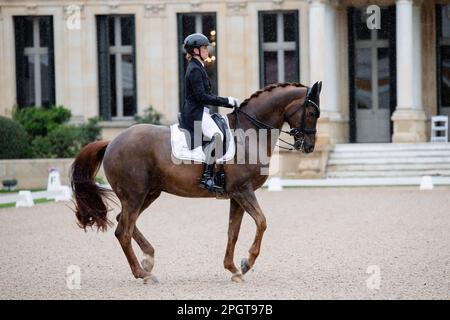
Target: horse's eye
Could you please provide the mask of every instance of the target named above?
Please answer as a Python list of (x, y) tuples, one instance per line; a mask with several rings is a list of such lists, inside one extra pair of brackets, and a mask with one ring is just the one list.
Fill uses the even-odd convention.
[(313, 117), (315, 114), (313, 112), (309, 112), (308, 115), (308, 117)]

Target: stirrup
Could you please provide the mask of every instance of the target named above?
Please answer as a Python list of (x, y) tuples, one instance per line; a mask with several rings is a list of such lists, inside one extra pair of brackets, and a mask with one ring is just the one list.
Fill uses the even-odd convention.
[(224, 192), (224, 188), (219, 185), (216, 185), (214, 180), (214, 176), (211, 176), (207, 177), (202, 177), (201, 181), (199, 186), (209, 191), (210, 192), (218, 192), (222, 193)]

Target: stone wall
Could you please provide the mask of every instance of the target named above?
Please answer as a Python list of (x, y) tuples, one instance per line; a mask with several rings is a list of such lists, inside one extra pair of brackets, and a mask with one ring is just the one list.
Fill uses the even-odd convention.
[[(61, 184), (65, 185), (69, 185), (69, 177), (70, 167), (72, 164), (74, 159), (15, 159), (13, 160), (0, 160), (0, 182), (6, 179), (16, 179), (18, 182), (17, 188), (24, 189), (46, 188), (47, 186), (49, 171), (50, 168), (57, 168), (60, 174)], [(101, 168), (98, 175), (104, 179), (103, 171)]]
[(326, 174), (326, 168), (329, 152), (329, 147), (322, 147), (318, 146), (313, 153), (309, 154), (301, 153), (297, 151), (280, 151), (279, 172), (274, 176), (278, 176), (284, 179), (316, 179), (325, 178)]
[[(16, 179), (18, 182), (17, 188), (22, 189), (29, 189), (46, 188), (50, 168), (57, 168), (60, 174), (61, 184), (70, 186), (69, 177), (70, 168), (74, 159), (28, 159), (0, 160), (0, 182), (7, 179)], [(302, 179), (321, 178), (325, 177), (325, 173), (328, 156), (328, 147), (322, 147), (318, 146), (314, 152), (310, 154), (303, 154), (297, 151), (280, 151), (278, 159), (272, 158), (271, 163), (271, 167), (276, 167), (272, 175), (288, 179), (304, 178)], [(106, 181), (102, 166), (100, 169), (97, 175)]]

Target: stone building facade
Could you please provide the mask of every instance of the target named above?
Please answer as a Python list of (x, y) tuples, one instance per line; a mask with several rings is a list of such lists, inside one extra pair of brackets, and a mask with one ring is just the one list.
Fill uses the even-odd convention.
[[(13, 106), (57, 104), (72, 110), (73, 122), (81, 122), (93, 116), (102, 116), (103, 136), (108, 139), (132, 124), (135, 112), (141, 114), (150, 106), (164, 114), (164, 123), (169, 124), (176, 122), (182, 99), (183, 76), (185, 65), (181, 47), (182, 39), (191, 32), (203, 32), (213, 43), (207, 67), (217, 94), (244, 99), (263, 86), (274, 82), (295, 81), (309, 85), (318, 80), (323, 80), (317, 150), (311, 155), (281, 152), (281, 175), (287, 177), (318, 177), (323, 175), (328, 151), (337, 143), (356, 143), (427, 142), (429, 137), (431, 115), (450, 114), (450, 0), (249, 0), (245, 1), (223, 0), (176, 0), (162, 1), (124, 0), (120, 1), (96, 0), (73, 1), (57, 0), (0, 0), (0, 115), (10, 115)], [(379, 14), (380, 28), (369, 28), (368, 22), (374, 14)]]

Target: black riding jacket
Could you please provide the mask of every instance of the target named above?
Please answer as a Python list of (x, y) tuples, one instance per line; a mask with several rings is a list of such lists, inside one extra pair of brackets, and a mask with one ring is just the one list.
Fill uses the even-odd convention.
[(190, 132), (191, 138), (191, 150), (200, 144), (194, 145), (194, 121), (202, 122), (203, 108), (210, 106), (222, 106), (230, 108), (234, 106), (229, 105), (228, 98), (217, 96), (211, 93), (211, 84), (206, 71), (202, 64), (196, 58), (192, 58), (187, 67), (185, 78), (185, 99), (182, 111), (182, 119), (184, 124), (184, 128)]

